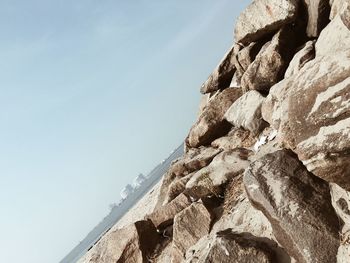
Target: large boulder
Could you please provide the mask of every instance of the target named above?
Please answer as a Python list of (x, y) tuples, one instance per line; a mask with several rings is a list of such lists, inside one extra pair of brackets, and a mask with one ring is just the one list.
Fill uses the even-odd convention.
[(176, 258), (184, 258), (187, 249), (196, 244), (198, 240), (209, 233), (212, 219), (211, 213), (208, 210), (203, 204), (198, 202), (193, 204), (178, 214), (176, 216), (174, 220), (173, 233), (173, 245), (174, 251)]
[(306, 32), (309, 37), (318, 37), (322, 29), (327, 25), (329, 21), (330, 7), (329, 0), (303, 0), (304, 4), (306, 5), (307, 11), (308, 20)]
[(146, 217), (147, 219), (151, 220), (157, 229), (164, 229), (168, 226), (172, 224), (174, 219), (175, 215), (182, 211), (184, 209), (188, 207), (191, 203), (190, 199), (185, 195), (184, 194), (180, 194), (174, 199), (170, 202), (159, 208), (151, 214)]
[(200, 91), (204, 94), (213, 92), (218, 90), (222, 90), (225, 89), (229, 87), (233, 76), (235, 72), (235, 67), (233, 61), (235, 54), (238, 50), (238, 46), (233, 45), (231, 48), (225, 55), (224, 57), (214, 71), (209, 77), (205, 83), (202, 86)]
[(271, 124), (278, 131), (279, 137), (287, 147), (296, 152), (308, 169), (318, 176), (328, 181), (337, 183), (345, 189), (350, 189), (350, 115), (350, 51), (346, 52), (338, 52), (333, 55), (317, 57), (308, 63), (296, 74), (276, 84), (271, 90), (269, 95), (262, 105), (262, 117)]
[(148, 258), (153, 252), (159, 242), (161, 241), (155, 227), (151, 221), (139, 221), (127, 227), (120, 229), (111, 230), (89, 251), (83, 262), (96, 263), (126, 262), (145, 263), (149, 263)]
[(346, 18), (349, 19), (350, 14), (350, 10), (347, 9), (343, 12), (344, 16), (343, 18), (339, 13), (321, 33), (317, 41), (315, 46), (316, 50), (316, 56), (329, 56), (337, 52), (344, 51), (348, 51), (350, 44), (350, 21), (347, 26)]
[(242, 77), (241, 82), (242, 89), (246, 91), (249, 90), (257, 90), (267, 94), (271, 86), (272, 86), (283, 78), (287, 67), (294, 54), (297, 44), (295, 30), (294, 26), (286, 26), (275, 34), (271, 41), (267, 42), (262, 48), (255, 60), (248, 68)]
[(187, 183), (186, 186), (189, 195), (196, 198), (199, 198), (211, 195), (220, 196), (222, 191), (221, 186), (228, 182), (229, 180), (242, 173), (249, 164), (249, 159), (252, 152), (246, 149), (240, 148), (234, 150), (222, 152), (214, 158), (210, 165), (202, 169), (195, 173)]
[(190, 131), (187, 144), (188, 143), (190, 147), (198, 147), (202, 145), (208, 145), (214, 140), (228, 133), (232, 126), (224, 119), (224, 115), (227, 110), (232, 104), (236, 100), (242, 95), (242, 90), (235, 88), (227, 88), (221, 92), (210, 101), (197, 121), (193, 126)]
[(228, 150), (232, 150), (238, 148), (248, 148), (254, 145), (256, 138), (248, 131), (241, 128), (233, 127), (233, 128), (227, 135), (217, 139), (211, 143), (212, 147), (227, 151)]
[[(203, 242), (202, 242), (204, 246), (200, 247), (199, 245), (190, 250), (186, 255), (186, 260), (183, 262), (190, 263), (213, 263), (217, 262), (224, 263), (238, 262), (261, 263), (276, 262), (274, 253), (268, 245), (262, 240), (246, 233), (234, 233), (232, 229), (227, 229), (224, 231), (218, 232), (215, 237), (209, 238)], [(205, 246), (204, 243), (210, 244)]]
[(254, 90), (249, 91), (236, 100), (228, 110), (225, 115), (225, 119), (229, 122), (236, 127), (240, 127), (250, 131), (253, 135), (257, 135), (263, 130), (267, 123), (262, 119), (261, 111), (261, 107), (264, 100), (264, 97), (258, 92)]
[(294, 21), (296, 17), (298, 9), (298, 1), (294, 0), (282, 0), (278, 1), (272, 0), (254, 0), (240, 15), (238, 18), (235, 29), (235, 41), (242, 43), (249, 43), (257, 40), (271, 33), (276, 31), (283, 26)]
[(243, 179), (248, 196), (255, 207), (262, 211), (272, 224), (274, 235), (281, 245), (285, 248), (289, 255), (294, 257), (299, 262), (317, 262), (321, 263), (336, 262), (337, 251), (339, 246), (339, 220), (332, 206), (330, 193), (330, 189), (328, 183), (310, 173), (296, 157), (293, 153), (287, 150), (282, 150), (274, 153), (268, 154), (253, 163), (246, 171)]
[(308, 42), (304, 44), (302, 48), (295, 54), (288, 67), (285, 73), (285, 78), (287, 78), (295, 74), (300, 71), (301, 68), (308, 62), (315, 58), (315, 41), (308, 41)]

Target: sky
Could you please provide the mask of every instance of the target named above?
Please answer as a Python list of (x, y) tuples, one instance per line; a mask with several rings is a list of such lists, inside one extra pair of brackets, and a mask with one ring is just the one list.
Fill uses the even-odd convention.
[(248, 4), (249, 0), (134, 0), (130, 1), (116, 0), (0, 0), (0, 234), (1, 262), (52, 263), (59, 262), (109, 211), (109, 204), (119, 201), (119, 191), (140, 173), (146, 174), (182, 142), (196, 118), (200, 97), (199, 88), (233, 43), (233, 27), (238, 14)]

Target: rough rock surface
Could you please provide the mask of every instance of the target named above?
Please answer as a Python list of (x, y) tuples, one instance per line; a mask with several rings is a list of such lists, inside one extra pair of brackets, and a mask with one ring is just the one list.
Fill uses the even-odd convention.
[(171, 225), (176, 214), (177, 214), (187, 207), (191, 204), (191, 202), (187, 196), (183, 194), (180, 194), (174, 199), (170, 202), (163, 206), (159, 208), (147, 217), (147, 219), (151, 220), (157, 229), (163, 229), (168, 226)]
[(315, 41), (308, 41), (295, 55), (291, 61), (287, 69), (285, 74), (285, 78), (287, 78), (295, 74), (300, 71), (301, 68), (308, 62), (315, 58), (315, 49), (314, 44), (315, 46)]
[(235, 29), (235, 38), (237, 42), (244, 43), (249, 43), (257, 40), (264, 36), (277, 30), (282, 27), (282, 26), (291, 22), (296, 18), (298, 6), (298, 1), (292, 0), (283, 0), (279, 1), (269, 0), (254, 0), (240, 15), (238, 18)]
[(173, 244), (175, 253), (180, 254), (182, 258), (184, 258), (186, 250), (192, 246), (201, 238), (206, 235), (210, 232), (211, 220), (212, 220), (210, 212), (207, 209), (202, 203), (195, 203), (177, 215), (174, 220)]
[(264, 98), (259, 92), (253, 90), (246, 93), (236, 100), (228, 110), (225, 115), (225, 119), (236, 127), (240, 127), (250, 131), (253, 135), (259, 134), (266, 125), (266, 122), (262, 118), (261, 112), (261, 108)]
[(350, 52), (339, 53), (329, 56), (322, 56), (306, 64), (299, 73), (290, 78), (283, 80), (272, 88), (269, 95), (262, 105), (262, 117), (278, 130), (279, 135), (287, 146), (295, 151), (310, 171), (328, 181), (335, 182), (346, 189), (350, 189), (350, 143), (349, 139), (350, 127)]
[(245, 173), (244, 178), (244, 183), (250, 199), (253, 204), (264, 213), (271, 222), (275, 237), (286, 250), (288, 254), (292, 256), (299, 262), (336, 262), (336, 257), (339, 244), (339, 227), (338, 218), (331, 204), (331, 200), (330, 191), (328, 183), (309, 173), (299, 160), (289, 151), (282, 150), (267, 155), (259, 160), (254, 162)]
[(323, 28), (327, 25), (329, 21), (329, 17), (330, 9), (329, 0), (303, 0), (307, 8), (308, 20), (306, 32), (309, 37), (317, 37)]
[(219, 90), (222, 90), (228, 88), (231, 82), (233, 76), (235, 72), (235, 67), (233, 61), (236, 51), (238, 48), (234, 45), (225, 55), (224, 57), (212, 74), (211, 74), (206, 82), (202, 85), (201, 89), (201, 93), (205, 94)]
[(267, 42), (262, 48), (255, 60), (248, 68), (242, 77), (241, 82), (243, 90), (257, 90), (265, 93), (268, 92), (272, 85), (273, 85), (282, 79), (288, 66), (290, 61), (292, 58), (297, 44), (296, 39), (296, 32), (294, 26), (286, 26), (279, 30), (277, 34), (275, 34), (271, 41)]
[(107, 233), (107, 235), (96, 244), (89, 253), (84, 262), (95, 263), (127, 262), (148, 263), (148, 258), (153, 252), (156, 246), (160, 241), (160, 237), (157, 233), (156, 229), (150, 221), (138, 221), (131, 225), (122, 229), (118, 229)]
[(249, 165), (249, 156), (252, 152), (243, 148), (239, 148), (229, 151), (223, 152), (216, 156), (211, 163), (211, 164), (195, 173), (187, 183), (185, 188), (188, 190), (188, 194), (196, 198), (199, 198), (210, 195), (220, 195), (222, 191), (220, 187), (224, 184), (229, 180), (243, 172), (245, 168)]
[(206, 243), (209, 243), (209, 248), (205, 247), (196, 251), (190, 251), (186, 256), (185, 262), (192, 263), (209, 263), (213, 262), (227, 263), (235, 262), (265, 263), (270, 262), (276, 262), (274, 253), (266, 243), (262, 240), (246, 233), (233, 233), (231, 228), (224, 231), (218, 232), (213, 240), (206, 240)]
[(212, 142), (211, 146), (222, 150), (231, 150), (242, 147), (247, 148), (249, 148), (254, 145), (256, 139), (249, 131), (241, 129), (241, 128), (234, 127), (226, 136), (219, 138)]
[(210, 101), (197, 121), (191, 129), (189, 135), (188, 143), (190, 147), (197, 147), (203, 145), (208, 145), (214, 140), (228, 133), (231, 127), (224, 119), (224, 115), (227, 110), (232, 104), (235, 100), (239, 98), (242, 94), (241, 89), (229, 88), (220, 93)]

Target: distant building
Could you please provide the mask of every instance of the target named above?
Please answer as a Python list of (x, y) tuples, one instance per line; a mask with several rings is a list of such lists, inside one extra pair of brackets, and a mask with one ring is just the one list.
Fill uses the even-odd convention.
[(134, 179), (133, 184), (134, 187), (137, 188), (141, 186), (147, 178), (141, 173), (142, 174), (140, 174)]
[(122, 198), (122, 199), (126, 199), (134, 190), (134, 189), (129, 183), (120, 193), (120, 194)]

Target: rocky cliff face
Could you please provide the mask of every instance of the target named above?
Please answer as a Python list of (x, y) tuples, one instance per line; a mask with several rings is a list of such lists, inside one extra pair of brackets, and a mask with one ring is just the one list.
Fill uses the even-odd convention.
[(86, 263), (145, 262), (194, 262), (199, 263), (232, 262), (290, 262), (315, 263), (350, 262), (350, 182), (350, 0), (254, 0), (239, 17), (234, 32), (235, 42), (200, 90), (203, 95), (198, 119), (188, 133), (184, 156), (174, 162), (164, 177), (155, 197), (155, 207), (139, 216), (139, 220), (121, 229), (113, 228), (95, 245), (81, 261)]

